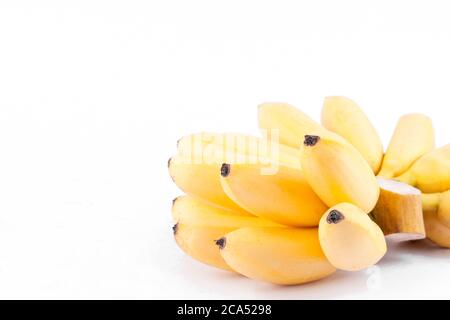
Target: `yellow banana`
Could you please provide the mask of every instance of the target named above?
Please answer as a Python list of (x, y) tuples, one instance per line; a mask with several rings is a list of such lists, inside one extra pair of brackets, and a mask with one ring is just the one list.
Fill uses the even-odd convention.
[(227, 196), (223, 190), (220, 181), (220, 177), (218, 173), (220, 170), (221, 164), (214, 162), (216, 161), (195, 163), (180, 156), (176, 155), (169, 160), (169, 172), (176, 185), (187, 194), (201, 198), (208, 201), (219, 205), (237, 210), (241, 208)]
[(232, 270), (224, 261), (216, 247), (215, 242), (226, 234), (239, 228), (250, 226), (281, 226), (272, 222), (256, 217), (246, 215), (246, 211), (234, 211), (214, 205), (205, 202), (189, 196), (181, 196), (174, 200), (172, 211), (172, 215), (176, 223), (173, 230), (176, 242), (184, 252), (196, 260), (215, 267), (227, 270)]
[(329, 208), (343, 202), (349, 202), (361, 208), (364, 212), (369, 213), (376, 205), (379, 195), (380, 190), (375, 176), (371, 168), (362, 156), (352, 145), (332, 136), (324, 136), (306, 135), (304, 143), (305, 146), (301, 156), (301, 165), (305, 176), (314, 191)]
[(190, 195), (196, 196), (217, 204), (234, 209), (238, 209), (237, 205), (225, 194), (221, 187), (219, 174), (222, 163), (237, 163), (260, 164), (266, 166), (277, 166), (282, 163), (300, 170), (299, 150), (277, 143), (268, 138), (260, 139), (255, 137), (229, 133), (227, 134), (201, 133), (182, 137), (178, 143), (178, 154), (169, 160), (169, 172), (173, 180), (181, 190)]
[(427, 237), (429, 239), (440, 246), (450, 248), (450, 228), (445, 224), (437, 217), (437, 213), (433, 211), (424, 211), (424, 220)]
[(184, 157), (192, 158), (200, 154), (204, 157), (211, 157), (218, 158), (222, 157), (226, 154), (234, 153), (239, 160), (239, 155), (247, 155), (244, 159), (255, 160), (259, 157), (272, 159), (295, 166), (300, 166), (299, 158), (300, 150), (279, 143), (278, 138), (266, 135), (261, 138), (248, 135), (233, 133), (222, 133), (202, 132), (185, 136), (178, 140), (178, 154)]
[(343, 137), (359, 151), (370, 165), (375, 174), (379, 171), (384, 153), (382, 144), (377, 132), (361, 108), (353, 101), (345, 97), (335, 96), (325, 98), (321, 117), (323, 126), (327, 129)]
[(235, 230), (231, 228), (202, 226), (176, 223), (173, 228), (175, 240), (179, 247), (188, 255), (192, 258), (207, 265), (222, 269), (229, 271), (234, 271), (227, 264), (220, 255), (219, 251), (218, 251), (214, 241), (221, 238), (224, 235)]
[(395, 178), (396, 179), (407, 183), (416, 187), (425, 193), (435, 193), (450, 190), (450, 144), (427, 153), (414, 163), (410, 169), (400, 176)]
[(269, 168), (256, 164), (223, 164), (221, 170), (221, 181), (223, 189), (228, 196), (239, 205), (255, 215), (269, 219), (285, 225), (296, 226), (317, 226), (321, 216), (327, 210), (326, 206), (314, 192), (306, 180), (302, 171), (296, 168), (280, 165), (271, 172), (270, 171), (264, 172)]
[(275, 130), (279, 130), (280, 143), (299, 149), (301, 146), (303, 138), (306, 134), (319, 134), (327, 130), (300, 110), (293, 106), (285, 103), (264, 103), (258, 106), (258, 120), (260, 129), (271, 132)]
[(250, 278), (282, 285), (294, 285), (314, 281), (331, 275), (336, 269), (329, 263), (323, 253), (319, 243), (317, 228), (300, 229), (288, 228), (249, 227), (233, 231), (217, 241), (222, 256), (228, 265), (236, 271)]
[(436, 213), (436, 218), (450, 229), (450, 190), (442, 193), (426, 194), (422, 194), (422, 200), (423, 210), (429, 212), (431, 211)]
[(325, 255), (333, 266), (339, 269), (349, 271), (356, 271), (364, 269), (377, 263), (384, 255), (387, 249), (384, 234), (377, 224), (371, 220), (369, 216), (359, 208), (352, 204), (346, 203), (342, 203), (333, 207), (326, 212), (320, 220), (319, 229), (319, 237), (320, 243)]
[(424, 115), (420, 114), (407, 114), (400, 118), (397, 125), (385, 155), (379, 175), (388, 178), (396, 177), (402, 174), (418, 159), (423, 155), (434, 149), (435, 145), (434, 136), (434, 131), (431, 119)]

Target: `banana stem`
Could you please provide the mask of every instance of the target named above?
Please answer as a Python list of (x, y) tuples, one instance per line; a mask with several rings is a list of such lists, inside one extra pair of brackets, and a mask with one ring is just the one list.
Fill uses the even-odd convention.
[(435, 212), (438, 210), (441, 198), (441, 194), (439, 193), (435, 193), (431, 194), (422, 194), (422, 206), (424, 211), (430, 211)]

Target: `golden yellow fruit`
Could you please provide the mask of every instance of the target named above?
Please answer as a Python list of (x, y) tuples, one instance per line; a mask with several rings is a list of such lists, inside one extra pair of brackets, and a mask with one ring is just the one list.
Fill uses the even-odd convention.
[(227, 195), (243, 208), (255, 215), (269, 219), (285, 225), (305, 227), (317, 226), (321, 216), (327, 210), (326, 206), (314, 192), (306, 180), (302, 171), (298, 169), (282, 165), (277, 166), (276, 171), (268, 171), (267, 167), (256, 164), (223, 164), (221, 171), (222, 178), (221, 179), (223, 189)]
[(400, 118), (397, 125), (385, 155), (379, 175), (388, 178), (396, 177), (404, 173), (418, 158), (434, 149), (435, 145), (434, 131), (431, 119), (424, 115), (420, 114), (407, 114)]
[(222, 269), (229, 271), (233, 271), (222, 258), (215, 244), (215, 240), (219, 239), (224, 235), (234, 230), (233, 228), (203, 226), (178, 223), (173, 226), (175, 240), (179, 247), (188, 255), (192, 258), (207, 265)]
[(227, 270), (231, 270), (229, 266), (224, 262), (214, 242), (226, 234), (239, 228), (250, 226), (281, 226), (277, 224), (257, 217), (247, 215), (244, 210), (235, 211), (217, 206), (189, 196), (181, 196), (174, 200), (172, 211), (172, 215), (175, 221), (174, 232), (175, 239), (180, 248), (187, 254), (196, 260), (215, 267)]
[(437, 216), (437, 213), (433, 211), (424, 211), (424, 219), (427, 237), (429, 239), (440, 246), (447, 248), (450, 248), (450, 228), (445, 224), (440, 221)]
[(295, 107), (285, 103), (275, 103), (263, 103), (258, 106), (258, 121), (260, 129), (271, 132), (275, 130), (279, 132), (280, 143), (299, 149), (302, 145), (303, 137), (307, 134), (317, 134), (328, 131), (307, 115)]
[(228, 265), (238, 272), (250, 278), (282, 285), (291, 285), (300, 284), (317, 280), (328, 276), (335, 272), (335, 268), (329, 263), (323, 253), (319, 243), (317, 228), (302, 229), (269, 227), (248, 227), (231, 232), (217, 242), (222, 256)]
[(321, 118), (322, 125), (327, 129), (343, 137), (358, 150), (370, 165), (375, 174), (379, 171), (383, 157), (384, 152), (382, 144), (377, 132), (364, 112), (355, 102), (345, 97), (337, 96), (325, 97)]
[(424, 155), (412, 165), (412, 167), (396, 179), (414, 186), (416, 187), (425, 193), (438, 193), (450, 190), (450, 144), (432, 151)]
[(176, 155), (169, 160), (169, 172), (176, 185), (183, 191), (189, 195), (194, 196), (219, 205), (233, 209), (238, 210), (241, 208), (227, 196), (223, 190), (220, 181), (220, 176), (218, 173), (222, 165), (213, 161), (210, 163), (205, 162), (199, 163), (193, 163), (180, 156)]
[(450, 190), (442, 193), (426, 194), (422, 194), (422, 202), (424, 211), (430, 211), (436, 213), (436, 217), (439, 221), (445, 225), (450, 228)]
[(325, 255), (332, 265), (339, 269), (349, 271), (356, 271), (364, 269), (375, 264), (383, 257), (387, 250), (386, 243), (382, 230), (370, 218), (364, 211), (352, 204), (346, 203), (342, 203), (333, 207), (326, 212), (321, 219), (319, 226), (319, 238), (321, 247)]
[(304, 142), (305, 146), (301, 156), (301, 165), (305, 176), (314, 191), (329, 208), (343, 202), (349, 202), (361, 208), (364, 212), (369, 213), (376, 205), (379, 195), (379, 187), (375, 176), (371, 168), (367, 162), (357, 150), (351, 145), (340, 138), (336, 138), (332, 136), (326, 136), (306, 135)]

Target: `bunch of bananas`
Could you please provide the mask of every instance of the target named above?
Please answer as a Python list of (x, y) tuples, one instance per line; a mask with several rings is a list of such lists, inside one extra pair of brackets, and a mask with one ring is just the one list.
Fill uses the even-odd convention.
[(344, 97), (326, 97), (320, 125), (295, 107), (282, 103), (264, 103), (258, 107), (258, 121), (263, 137), (257, 137), (231, 133), (203, 133), (186, 136), (178, 141), (177, 154), (169, 160), (169, 172), (174, 182), (185, 194), (173, 200), (172, 215), (175, 223), (173, 229), (176, 242), (183, 251), (196, 260), (218, 268), (239, 273), (248, 277), (277, 284), (291, 285), (304, 283), (327, 277), (338, 269), (349, 271), (361, 270), (377, 263), (386, 253), (386, 237), (405, 239), (419, 239), (427, 237), (441, 246), (450, 247), (450, 148), (450, 146), (435, 148), (434, 130), (430, 119), (422, 114), (409, 114), (401, 117), (385, 154), (378, 134), (361, 108), (353, 101)]

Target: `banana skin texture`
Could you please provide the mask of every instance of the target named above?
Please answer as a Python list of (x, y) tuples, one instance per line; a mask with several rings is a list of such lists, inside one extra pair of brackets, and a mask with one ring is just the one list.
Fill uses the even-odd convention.
[(367, 214), (357, 207), (348, 203), (342, 203), (329, 209), (322, 217), (319, 226), (319, 238), (321, 246), (326, 256), (332, 265), (338, 269), (349, 271), (356, 271), (364, 269), (377, 263), (384, 255), (387, 249), (385, 238), (382, 231), (375, 222), (373, 222)]
[(413, 113), (405, 115), (400, 118), (398, 122), (385, 155), (379, 175), (386, 178), (391, 178), (396, 177), (404, 173), (418, 159), (423, 155), (429, 152), (435, 148), (435, 137), (433, 125), (431, 119), (422, 114)]
[(226, 234), (242, 227), (253, 226), (282, 227), (273, 222), (249, 215), (244, 210), (236, 211), (210, 204), (201, 200), (188, 196), (181, 196), (174, 200), (172, 208), (172, 216), (175, 222), (173, 229), (176, 242), (181, 249), (188, 255), (196, 260), (211, 266), (229, 271), (233, 270), (223, 261), (215, 242)]
[(304, 148), (301, 157), (301, 163), (304, 175), (314, 191), (328, 207), (332, 207), (340, 203), (345, 202), (351, 203), (361, 208), (364, 212), (369, 213), (375, 206), (378, 200), (380, 189), (377, 181), (372, 169), (367, 162), (362, 156), (353, 146), (338, 138), (327, 136), (305, 135)]
[(226, 235), (217, 242), (220, 249), (220, 253), (228, 265), (238, 272), (250, 278), (281, 285), (295, 285), (314, 281), (329, 276), (336, 270), (327, 260), (319, 244), (317, 228), (287, 228), (249, 227), (236, 230)]
[(300, 227), (313, 227), (318, 225), (321, 215), (327, 210), (327, 206), (323, 202), (314, 192), (305, 178), (303, 171), (298, 169), (282, 165), (277, 168), (276, 172), (271, 172), (264, 174), (264, 167), (258, 164), (223, 164), (221, 171), (221, 181), (223, 189), (227, 195), (243, 208), (255, 215), (272, 220), (285, 225)]
[(301, 138), (308, 134), (324, 134), (327, 130), (307, 115), (295, 107), (290, 104), (273, 102), (274, 103), (263, 103), (258, 106), (258, 121), (260, 129), (267, 131), (278, 130), (279, 132), (280, 143), (290, 146), (297, 149), (300, 149), (302, 144)]
[(327, 129), (343, 137), (359, 151), (369, 164), (376, 175), (379, 171), (383, 158), (384, 152), (380, 137), (368, 118), (361, 108), (353, 101), (345, 97), (337, 96), (331, 96), (325, 98), (322, 110), (321, 119), (322, 125)]

